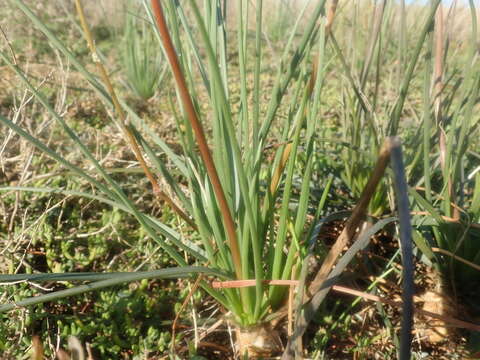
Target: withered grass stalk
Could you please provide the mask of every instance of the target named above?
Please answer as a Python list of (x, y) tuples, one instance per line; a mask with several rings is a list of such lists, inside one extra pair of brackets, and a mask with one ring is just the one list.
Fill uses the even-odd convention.
[(97, 52), (94, 40), (86, 20), (81, 0), (75, 0), (75, 4), (83, 32), (89, 48), (93, 61), (96, 65), (102, 80), (107, 88), (108, 92), (111, 97), (118, 119), (117, 123), (122, 131), (128, 144), (133, 152), (145, 175), (152, 185), (154, 194), (160, 199), (164, 201), (184, 220), (193, 228), (196, 229), (196, 225), (185, 213), (165, 192), (161, 190), (159, 183), (149, 168), (143, 156), (137, 141), (133, 133), (129, 127), (130, 126), (128, 118), (123, 108), (118, 99), (116, 92), (110, 79), (110, 77)]

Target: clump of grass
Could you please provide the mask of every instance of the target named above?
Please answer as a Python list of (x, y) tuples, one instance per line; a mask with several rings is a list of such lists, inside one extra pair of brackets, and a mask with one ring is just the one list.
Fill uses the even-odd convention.
[[(132, 214), (150, 237), (181, 267), (152, 273), (114, 274), (96, 274), (91, 277), (72, 277), (77, 280), (98, 279), (95, 283), (25, 300), (16, 304), (27, 305), (93, 290), (136, 279), (199, 273), (215, 274), (220, 279), (255, 280), (255, 288), (215, 289), (205, 280), (199, 284), (222, 305), (232, 312), (232, 321), (242, 328), (260, 324), (266, 320), (268, 315), (280, 309), (288, 295), (284, 285), (268, 285), (270, 281), (295, 279), (305, 254), (304, 247), (313, 229), (314, 221), (308, 221), (309, 215), (318, 220), (327, 196), (319, 203), (311, 204), (311, 178), (313, 166), (314, 137), (321, 92), (321, 76), (316, 81), (313, 91), (307, 86), (309, 78), (306, 61), (312, 48), (317, 45), (321, 50), (324, 44), (325, 22), (317, 23), (323, 12), (324, 0), (316, 5), (298, 43), (291, 35), (265, 115), (260, 113), (261, 93), (259, 82), (261, 68), (262, 6), (256, 6), (255, 56), (248, 62), (247, 21), (238, 22), (237, 35), (241, 89), (239, 113), (234, 113), (228, 91), (226, 19), (221, 2), (205, 2), (203, 15), (194, 0), (186, 4), (170, 1), (164, 2), (173, 40), (164, 22), (160, 2), (153, 1), (152, 6), (160, 27), (160, 34), (177, 83), (180, 106), (174, 109), (184, 156), (179, 156), (151, 131), (146, 128), (146, 136), (137, 129), (141, 119), (119, 99), (105, 68), (98, 56), (79, 1), (77, 7), (84, 32), (103, 84), (98, 81), (21, 0), (15, 0), (18, 6), (87, 79), (107, 105), (115, 110), (114, 117), (152, 186), (155, 195), (160, 195), (201, 238), (196, 242), (179, 234), (174, 228), (163, 223), (138, 208), (63, 119), (50, 105), (45, 97), (2, 52), (2, 57), (17, 73), (24, 83), (64, 130), (97, 172), (99, 179), (76, 166), (8, 119), (2, 118), (2, 122), (93, 186), (101, 195), (84, 192), (76, 195), (99, 200)], [(190, 92), (195, 93), (195, 72), (198, 65), (213, 116), (207, 127), (212, 128), (211, 150), (199, 116), (198, 101), (190, 98)], [(279, 145), (270, 150), (266, 149), (276, 115), (282, 104), (288, 109)], [(172, 172), (157, 155), (159, 149), (167, 156), (188, 186), (188, 192), (178, 184)], [(181, 206), (166, 195), (155, 178), (162, 175)], [(307, 162), (305, 172), (297, 169), (299, 148), (304, 145)], [(249, 94), (246, 79), (248, 66), (254, 67), (254, 90)], [(186, 16), (186, 7), (197, 23), (195, 33)], [(68, 193), (65, 189), (36, 189), (36, 191)], [(295, 187), (294, 176), (303, 178), (303, 186)], [(209, 268), (190, 267), (188, 263), (207, 264)], [(6, 304), (0, 308), (3, 312), (11, 309), (14, 304)], [(246, 11), (248, 4), (239, 2), (239, 11)], [(328, 183), (319, 188), (325, 195), (330, 187)], [(256, 105), (251, 109), (248, 98), (251, 94)], [(199, 41), (206, 52), (206, 57), (199, 52)], [(288, 102), (283, 101), (289, 91), (294, 92)], [(148, 14), (153, 19), (149, 5), (144, 2)], [(324, 63), (321, 57), (318, 64), (321, 69)], [(291, 207), (295, 192), (296, 204)], [(300, 16), (295, 26), (300, 26)]]
[[(442, 275), (443, 279), (437, 284), (448, 289), (459, 295), (470, 294), (466, 298), (471, 298), (471, 285), (478, 282), (478, 271), (474, 266), (480, 264), (480, 249), (478, 245), (480, 236), (480, 198), (479, 177), (475, 170), (478, 157), (474, 148), (477, 144), (474, 134), (478, 131), (478, 119), (475, 115), (475, 108), (478, 104), (480, 81), (480, 73), (478, 66), (477, 22), (475, 5), (471, 1), (470, 8), (471, 35), (462, 69), (456, 64), (448, 64), (449, 41), (443, 9), (438, 9), (435, 32), (430, 41), (430, 50), (427, 54), (427, 66), (425, 70), (423, 130), (423, 176), (411, 192), (419, 211), (428, 214), (416, 218), (419, 234), (423, 234), (423, 242), (436, 249), (436, 255), (427, 249), (425, 253)], [(451, 254), (443, 258), (437, 251)], [(467, 261), (457, 261), (456, 257)]]
[(150, 24), (139, 14), (140, 7), (128, 6), (126, 13), (123, 42), (123, 62), (125, 70), (127, 85), (140, 99), (147, 100), (154, 96), (160, 85), (164, 80), (168, 68), (156, 41), (155, 36)]
[[(320, 31), (320, 39), (324, 38), (324, 23), (319, 27), (315, 23), (323, 8), (323, 2), (316, 6), (312, 16), (309, 20), (303, 37), (295, 49), (291, 36), (289, 45), (297, 55), (291, 58), (288, 48), (284, 55), (284, 62), (289, 65), (279, 71), (266, 116), (262, 117), (259, 111), (260, 99), (259, 79), (262, 57), (260, 48), (262, 8), (258, 5), (256, 16), (256, 56), (253, 61), (255, 87), (252, 92), (254, 107), (250, 109), (246, 81), (249, 48), (246, 36), (249, 24), (242, 19), (248, 3), (239, 2), (238, 10), (237, 44), (240, 70), (240, 111), (235, 115), (229, 97), (226, 53), (228, 44), (225, 35), (225, 18), (218, 15), (223, 13), (221, 2), (208, 4), (203, 15), (195, 1), (188, 4), (197, 25), (198, 35), (192, 31), (192, 25), (185, 17), (185, 6), (168, 2), (163, 5), (153, 0), (152, 7), (164, 50), (167, 54), (178, 89), (178, 99), (184, 112), (177, 120), (188, 131), (181, 133), (184, 151), (190, 159), (188, 169), (193, 212), (210, 264), (234, 273), (237, 280), (255, 279), (255, 289), (227, 289), (223, 291), (224, 305), (233, 312), (236, 324), (245, 327), (260, 324), (270, 312), (278, 310), (289, 293), (279, 286), (265, 286), (264, 281), (289, 280), (296, 277), (295, 268), (299, 269), (304, 253), (302, 247), (312, 230), (312, 223), (306, 223), (310, 197), (310, 182), (313, 164), (310, 159), (303, 177), (304, 184), (299, 190), (298, 206), (291, 208), (293, 182), (300, 144), (305, 144), (307, 158), (314, 148), (313, 137), (316, 122), (313, 116), (318, 110), (320, 91), (318, 80), (314, 96), (308, 86), (308, 76), (301, 62), (308, 54), (316, 39), (313, 33)], [(213, 127), (212, 150), (208, 146), (195, 99), (194, 68), (188, 58), (187, 53), (192, 53), (204, 80), (203, 84), (209, 93)], [(280, 144), (274, 151), (273, 162), (268, 161), (263, 151), (276, 113), (287, 91), (292, 86), (295, 92), (294, 101), (287, 103), (289, 113)], [(196, 35), (206, 51), (206, 60), (202, 59), (197, 46)], [(318, 217), (322, 203), (315, 206)], [(181, 32), (189, 41), (181, 41)], [(200, 157), (195, 151), (198, 143)], [(305, 126), (307, 130), (303, 137), (302, 130)], [(225, 236), (229, 241), (225, 247)], [(169, 31), (166, 19), (171, 26)]]

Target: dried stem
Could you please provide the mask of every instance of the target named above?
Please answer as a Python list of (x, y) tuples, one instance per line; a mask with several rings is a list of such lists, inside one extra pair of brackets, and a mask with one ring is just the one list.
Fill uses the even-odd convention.
[(197, 278), (194, 284), (190, 290), (189, 293), (183, 302), (179, 310), (176, 314), (175, 318), (172, 325), (172, 341), (171, 348), (174, 354), (175, 354), (175, 342), (177, 325), (179, 318), (183, 311), (195, 292), (199, 287), (201, 282), (205, 276), (201, 273)]
[(166, 193), (161, 190), (157, 180), (150, 170), (142, 154), (139, 146), (133, 133), (129, 127), (127, 116), (119, 101), (109, 76), (97, 53), (95, 44), (90, 30), (88, 26), (81, 2), (81, 0), (75, 0), (76, 8), (85, 37), (94, 62), (97, 67), (103, 82), (104, 82), (111, 97), (116, 112), (119, 118), (118, 123), (129, 145), (147, 178), (151, 182), (154, 193), (158, 198), (164, 201), (189, 224), (192, 228), (196, 229), (196, 225), (194, 223), (185, 213)]
[(332, 1), (329, 8), (328, 7), (326, 26), (326, 31), (327, 35), (331, 32), (331, 28), (332, 28), (335, 17), (335, 15), (339, 0), (332, 0)]
[(287, 144), (283, 151), (282, 156), (280, 162), (276, 168), (271, 181), (270, 188), (270, 192), (272, 196), (274, 195), (277, 189), (280, 179), (282, 173), (284, 169), (289, 158), (290, 152), (291, 152), (292, 144), (290, 143), (288, 144)]
[[(337, 285), (333, 285), (332, 290), (346, 294), (361, 297), (368, 300), (382, 303), (387, 304), (391, 306), (403, 308), (404, 304), (402, 302), (398, 302), (383, 298), (367, 293), (345, 287)], [(415, 312), (422, 315), (441, 320), (455, 327), (467, 329), (474, 331), (480, 331), (480, 325), (475, 324), (463, 321), (450, 317), (416, 308)]]
[(343, 230), (330, 250), (322, 264), (320, 269), (308, 289), (310, 294), (315, 294), (321, 287), (330, 272), (343, 249), (351, 240), (355, 234), (357, 229), (367, 212), (368, 205), (373, 195), (375, 194), (376, 188), (384, 174), (388, 164), (391, 148), (390, 141), (388, 138), (381, 149), (377, 163), (367, 184), (364, 189), (362, 194), (350, 217), (347, 221)]
[(430, 248), (433, 252), (437, 252), (451, 257), (454, 259), (459, 261), (475, 269), (480, 271), (480, 266), (461, 257), (452, 253), (453, 252), (447, 251), (447, 250), (435, 247)]

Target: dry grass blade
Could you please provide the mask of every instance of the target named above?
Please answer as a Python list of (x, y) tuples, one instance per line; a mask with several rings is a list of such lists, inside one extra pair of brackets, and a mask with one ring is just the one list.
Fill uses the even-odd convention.
[[(401, 302), (397, 302), (374, 295), (338, 285), (335, 285), (331, 288), (335, 291), (355, 296), (361, 297), (367, 300), (384, 303), (391, 306), (403, 308), (404, 304)], [(444, 321), (452, 326), (466, 329), (474, 331), (480, 331), (480, 325), (475, 324), (467, 322), (450, 317), (442, 315), (416, 308), (415, 312), (422, 315)]]
[(201, 273), (197, 278), (189, 293), (183, 302), (180, 308), (177, 312), (174, 320), (172, 326), (172, 341), (171, 348), (173, 353), (175, 354), (175, 342), (177, 323), (180, 316), (193, 295), (200, 285), (200, 283), (204, 277)]
[(0, 27), (0, 33), (4, 39), (7, 47), (8, 47), (9, 50), (14, 64), (17, 65), (18, 63), (16, 56), (10, 41), (9, 40), (5, 32), (1, 26)]
[(326, 26), (325, 26), (327, 34), (330, 33), (335, 17), (335, 15), (339, 0), (332, 0), (332, 1), (328, 9), (327, 16)]
[[(317, 309), (330, 286), (327, 286), (327, 291), (323, 292), (322, 296), (317, 296), (320, 291), (324, 286), (327, 279), (332, 269), (343, 250), (354, 237), (359, 226), (367, 214), (367, 209), (370, 201), (373, 196), (380, 181), (384, 175), (390, 156), (393, 143), (393, 138), (387, 138), (382, 147), (375, 167), (364, 189), (360, 198), (351, 215), (346, 222), (344, 228), (325, 258), (320, 269), (313, 280), (308, 289), (308, 295), (303, 302), (303, 305), (313, 298), (315, 303), (309, 303), (308, 309), (304, 313), (301, 318), (296, 319), (296, 327), (294, 336), (289, 341), (282, 357), (285, 360), (290, 359), (294, 356), (301, 356), (302, 350), (302, 336), (310, 320), (309, 318)], [(353, 247), (348, 252), (353, 256)]]
[(439, 248), (435, 247), (430, 248), (433, 252), (437, 252), (451, 257), (454, 259), (464, 263), (465, 264), (475, 269), (480, 271), (480, 266), (465, 259), (459, 256), (458, 256), (451, 252), (444, 249)]
[(356, 231), (366, 214), (370, 200), (375, 193), (376, 188), (383, 176), (387, 167), (390, 155), (391, 147), (390, 141), (386, 140), (380, 152), (377, 163), (367, 184), (360, 198), (351, 215), (345, 224), (344, 228), (324, 260), (321, 267), (308, 289), (309, 294), (315, 294), (322, 286), (333, 266), (341, 253), (355, 235)]
[(273, 197), (276, 191), (283, 171), (289, 158), (292, 147), (292, 143), (288, 143), (285, 147), (282, 154), (281, 160), (274, 172), (270, 186), (270, 193)]
[[(372, 236), (389, 224), (397, 219), (393, 217), (389, 217), (378, 221), (373, 225), (364, 229), (358, 236), (354, 243), (348, 249), (338, 262), (333, 270), (329, 274), (322, 287), (303, 308), (301, 308), (302, 300), (302, 291), (297, 298), (297, 311), (295, 327), (295, 331), (292, 337), (290, 338), (283, 355), (283, 359), (290, 359), (294, 352), (297, 357), (302, 356), (303, 352), (302, 347), (302, 336), (310, 322), (315, 316), (316, 312), (330, 290), (332, 286), (339, 278), (358, 252), (366, 248), (369, 243)], [(304, 267), (305, 271), (308, 268)]]
[[(253, 279), (247, 280), (240, 280), (216, 281), (212, 281), (212, 288), (237, 288), (252, 287), (256, 285), (257, 280)], [(294, 286), (298, 285), (298, 280), (262, 280), (262, 283), (266, 285), (287, 286)]]
[[(288, 317), (287, 330), (287, 334), (289, 337), (293, 335), (293, 318), (294, 298), (294, 286), (290, 286), (289, 288), (288, 305)], [(296, 266), (292, 271), (292, 276), (291, 280), (294, 281), (294, 277), (296, 273)], [(297, 286), (299, 282), (297, 280)]]

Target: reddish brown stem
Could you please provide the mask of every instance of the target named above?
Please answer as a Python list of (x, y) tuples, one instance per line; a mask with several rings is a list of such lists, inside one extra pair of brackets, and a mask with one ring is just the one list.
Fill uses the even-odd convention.
[(159, 0), (152, 0), (151, 2), (153, 11), (164, 48), (172, 70), (186, 114), (195, 134), (200, 153), (216, 196), (223, 218), (228, 237), (236, 274), (238, 279), (242, 279), (242, 270), (240, 254), (235, 227), (234, 221), (213, 161), (207, 142), (203, 128), (199, 120), (189, 93), (186, 82), (179, 63), (177, 55), (170, 36), (161, 4)]
[(327, 14), (326, 31), (328, 35), (329, 34), (332, 28), (335, 16), (336, 11), (338, 4), (338, 0), (333, 0), (331, 3), (329, 8)]

